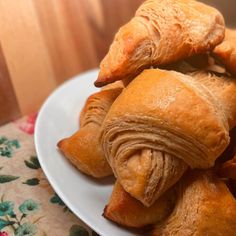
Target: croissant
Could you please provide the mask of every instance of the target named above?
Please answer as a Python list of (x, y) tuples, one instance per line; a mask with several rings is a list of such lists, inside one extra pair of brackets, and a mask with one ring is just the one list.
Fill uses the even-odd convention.
[(122, 80), (120, 81), (116, 81), (112, 83), (108, 84), (107, 85), (102, 87), (101, 90), (101, 91), (106, 90), (114, 89), (119, 88), (123, 89), (124, 88), (126, 83), (124, 83), (126, 82)]
[(229, 72), (235, 75), (236, 75), (236, 30), (226, 29), (224, 41), (214, 49), (213, 54), (220, 59), (221, 62), (225, 65)]
[(107, 206), (105, 207), (103, 216), (108, 219), (114, 222), (127, 227), (140, 228), (153, 224), (157, 223), (157, 222), (161, 221), (167, 217), (173, 209), (176, 195), (173, 188), (168, 191), (161, 197), (150, 207), (146, 207), (139, 201), (129, 195), (121, 186), (117, 180), (113, 189), (111, 197)]
[(197, 1), (193, 0), (146, 0), (137, 11), (133, 19), (121, 28), (116, 35), (114, 40), (110, 47), (108, 53), (102, 61), (100, 65), (100, 72), (95, 84), (98, 88), (108, 83), (125, 78), (133, 78), (141, 72), (142, 70), (151, 66), (158, 66), (165, 65), (196, 54), (204, 53), (213, 49), (217, 44), (221, 43), (224, 37), (224, 19), (220, 12), (213, 8)]
[(197, 55), (190, 57), (187, 59), (173, 63), (169, 65), (162, 67), (162, 69), (172, 70), (183, 73), (184, 74), (188, 74), (191, 72), (204, 71), (202, 70), (206, 71), (219, 74), (223, 74), (226, 75), (227, 73), (225, 66), (222, 65), (218, 63), (215, 59), (215, 58), (208, 54), (201, 54)]
[(215, 161), (229, 144), (229, 130), (236, 125), (236, 79), (220, 77), (202, 72), (192, 74), (192, 76), (182, 74), (177, 72), (154, 69), (150, 69), (143, 72), (128, 85), (111, 107), (103, 123), (100, 141), (106, 157), (112, 168), (115, 175), (120, 183), (127, 192), (147, 206), (152, 205), (158, 197), (179, 180), (188, 167), (193, 168), (208, 168), (213, 166)]
[(100, 145), (98, 141), (99, 134), (101, 129), (101, 125), (111, 105), (120, 93), (121, 93), (122, 89), (120, 86), (120, 88), (105, 90), (94, 94), (89, 97), (81, 113), (80, 118), (80, 125), (81, 129), (70, 137), (62, 140), (58, 143), (58, 147), (67, 158), (80, 170), (86, 174), (99, 178), (111, 175), (112, 171), (104, 155)]
[(212, 236), (235, 236), (236, 228), (236, 201), (224, 182), (220, 180), (209, 170), (207, 171), (191, 171), (184, 176), (178, 184), (177, 193), (178, 191), (178, 199), (174, 210), (166, 221), (156, 226), (151, 235), (156, 236), (162, 235), (163, 236), (205, 236), (203, 235)]

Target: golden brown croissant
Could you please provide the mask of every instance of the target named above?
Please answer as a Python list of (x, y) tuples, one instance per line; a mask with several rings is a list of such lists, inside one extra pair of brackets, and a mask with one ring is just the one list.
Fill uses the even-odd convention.
[(177, 185), (178, 199), (174, 210), (166, 221), (156, 226), (156, 229), (152, 232), (151, 236), (226, 236), (235, 236), (236, 230), (236, 201), (228, 189), (224, 182), (220, 180), (210, 171), (192, 171), (186, 174)]
[(224, 39), (224, 20), (222, 15), (216, 9), (194, 0), (146, 0), (137, 11), (134, 18), (120, 29), (116, 35), (108, 53), (102, 61), (100, 65), (100, 72), (95, 85), (99, 87), (117, 80), (128, 78), (133, 78), (140, 73), (143, 69), (155, 66), (165, 65), (193, 55), (206, 52), (212, 49)]
[(101, 90), (101, 91), (106, 90), (114, 89), (119, 88), (123, 89), (125, 87), (125, 83), (122, 79), (121, 81), (116, 81), (112, 83), (108, 84), (107, 85), (102, 87)]
[(224, 41), (214, 49), (213, 54), (217, 56), (220, 60), (226, 67), (229, 71), (231, 73), (235, 75), (236, 75), (236, 30), (226, 29)]
[(102, 91), (94, 94), (89, 97), (81, 113), (80, 118), (80, 125), (81, 129), (70, 137), (62, 140), (58, 144), (59, 148), (63, 153), (78, 169), (87, 174), (98, 178), (107, 176), (112, 174), (112, 171), (104, 155), (100, 145), (98, 139), (100, 133), (101, 125), (110, 107), (114, 101), (121, 92), (123, 88), (116, 88)]
[(162, 69), (172, 70), (183, 73), (184, 74), (189, 74), (187, 73), (202, 71), (202, 70), (214, 73), (225, 75), (227, 75), (227, 72), (224, 66), (216, 62), (216, 60), (211, 55), (207, 54), (200, 54), (187, 58), (189, 59), (182, 60), (177, 62), (163, 67)]
[(208, 168), (213, 166), (215, 161), (229, 144), (229, 130), (236, 125), (236, 80), (228, 78), (216, 76), (201, 72), (189, 76), (173, 71), (150, 69), (143, 72), (132, 81), (113, 104), (103, 123), (101, 138), (102, 148), (118, 180), (126, 191), (145, 205), (150, 206), (167, 189), (179, 180), (188, 167), (195, 168)]
[(176, 195), (173, 189), (168, 191), (161, 197), (150, 207), (146, 207), (139, 201), (129, 195), (117, 181), (114, 186), (112, 194), (108, 204), (105, 208), (103, 216), (112, 221), (124, 226), (129, 227), (140, 228), (152, 224), (154, 224), (166, 218), (170, 213), (173, 209)]

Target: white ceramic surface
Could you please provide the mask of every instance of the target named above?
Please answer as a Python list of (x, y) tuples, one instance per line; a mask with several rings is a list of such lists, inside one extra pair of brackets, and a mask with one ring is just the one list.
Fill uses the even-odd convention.
[(71, 165), (62, 155), (57, 149), (56, 145), (58, 141), (65, 137), (69, 136), (78, 130), (78, 117), (87, 97), (98, 90), (93, 85), (98, 73), (98, 70), (91, 70), (72, 79), (66, 82), (51, 94), (42, 107), (38, 116), (35, 129), (35, 141), (36, 151), (41, 165), (49, 181), (57, 193), (71, 210), (82, 220), (99, 234), (105, 236), (129, 236), (134, 234), (115, 225), (102, 217), (104, 207), (107, 203), (112, 190), (114, 179), (110, 178), (102, 181), (97, 181), (82, 174)]

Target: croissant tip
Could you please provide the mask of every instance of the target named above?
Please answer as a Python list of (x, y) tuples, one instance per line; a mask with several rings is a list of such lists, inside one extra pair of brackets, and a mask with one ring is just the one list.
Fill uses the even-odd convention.
[(115, 77), (111, 79), (112, 78), (107, 77), (109, 78), (100, 79), (99, 77), (94, 83), (94, 84), (96, 87), (100, 87), (99, 88), (109, 84), (113, 83), (117, 81), (118, 81), (122, 80), (119, 78), (115, 78)]
[(100, 73), (102, 72), (100, 72), (97, 79), (94, 83), (95, 86), (98, 87), (102, 87), (108, 84), (115, 82), (119, 80), (121, 80), (120, 76), (118, 76), (112, 73), (113, 74), (106, 74), (104, 75)]
[(60, 140), (57, 144), (57, 146), (60, 150), (61, 149), (64, 141), (64, 139)]
[(108, 219), (107, 214), (107, 210), (108, 206), (107, 204), (104, 208), (102, 215), (103, 217)]
[(99, 87), (98, 88), (102, 87), (106, 85), (106, 83), (101, 81), (99, 79), (94, 82), (95, 87)]

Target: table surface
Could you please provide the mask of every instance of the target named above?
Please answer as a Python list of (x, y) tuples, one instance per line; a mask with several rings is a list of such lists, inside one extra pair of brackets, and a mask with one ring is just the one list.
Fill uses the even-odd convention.
[(73, 236), (82, 236), (97, 235), (79, 219), (74, 215), (71, 212), (53, 190), (47, 180), (41, 168), (36, 155), (35, 150), (33, 137), (36, 114), (34, 114), (0, 127), (0, 236), (18, 236), (22, 235), (25, 228), (31, 233), (27, 235), (48, 236), (66, 235)]

